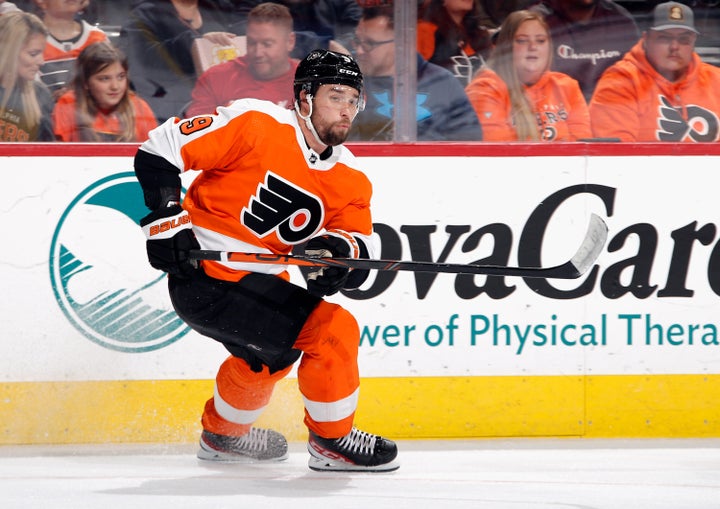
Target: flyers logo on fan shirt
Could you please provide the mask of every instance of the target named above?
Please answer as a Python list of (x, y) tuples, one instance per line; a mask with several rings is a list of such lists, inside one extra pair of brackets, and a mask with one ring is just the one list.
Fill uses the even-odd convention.
[(720, 133), (720, 123), (717, 116), (711, 111), (696, 105), (686, 106), (688, 121), (684, 120), (680, 111), (674, 107), (666, 97), (659, 95), (660, 100), (657, 136), (658, 141), (683, 141), (689, 139), (695, 142), (713, 142), (717, 140)]
[(321, 200), (317, 197), (269, 171), (263, 184), (259, 185), (256, 193), (250, 200), (248, 205), (242, 209), (241, 223), (261, 239), (274, 231), (280, 241), (290, 245), (297, 244), (305, 240), (318, 230), (323, 223), (324, 212)]

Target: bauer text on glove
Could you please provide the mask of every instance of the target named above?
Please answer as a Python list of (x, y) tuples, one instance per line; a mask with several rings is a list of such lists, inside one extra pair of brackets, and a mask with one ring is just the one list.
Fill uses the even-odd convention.
[(188, 276), (196, 267), (195, 263), (189, 259), (189, 250), (200, 249), (199, 244), (192, 230), (192, 225), (188, 213), (179, 205), (174, 204), (156, 210), (144, 218), (140, 222), (147, 239), (146, 246), (150, 265), (169, 274), (181, 276)]

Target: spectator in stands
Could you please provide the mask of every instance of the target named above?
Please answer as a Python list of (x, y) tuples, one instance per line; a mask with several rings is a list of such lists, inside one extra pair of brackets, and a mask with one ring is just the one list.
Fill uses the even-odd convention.
[(547, 25), (540, 14), (526, 10), (520, 10), (510, 14), (501, 26), (496, 45), (488, 63), (488, 68), (481, 70), (466, 89), (469, 98), (482, 125), (485, 139), (495, 141), (572, 141), (591, 137), (590, 118), (587, 105), (577, 82), (567, 75), (549, 70), (552, 56), (552, 42)]
[(49, 31), (44, 52), (44, 63), (40, 71), (40, 78), (50, 89), (55, 100), (68, 89), (72, 80), (75, 67), (75, 60), (84, 48), (96, 42), (107, 40), (106, 33), (79, 17), (81, 12), (88, 6), (90, 0), (35, 0), (41, 18)]
[(11, 12), (16, 12), (21, 10), (13, 3), (4, 0), (0, 0), (0, 15)]
[(161, 123), (169, 118), (181, 115), (190, 102), (192, 89), (197, 77), (191, 51), (194, 38), (204, 37), (218, 45), (229, 46), (234, 33), (227, 31), (230, 23), (228, 12), (209, 0), (145, 0), (134, 6), (130, 12), (129, 19), (122, 29), (119, 44), (128, 56), (130, 66), (133, 70), (133, 88), (148, 102)]
[(72, 88), (58, 99), (53, 112), (54, 130), (58, 141), (75, 142), (140, 142), (146, 140), (149, 131), (158, 125), (153, 113), (148, 104), (129, 89), (128, 64), (126, 56), (109, 42), (99, 42), (86, 47), (80, 54), (77, 60), (77, 66)]
[(555, 51), (552, 66), (553, 70), (567, 74), (578, 81), (586, 101), (590, 100), (597, 81), (605, 70), (621, 58), (633, 45), (640, 35), (637, 25), (628, 11), (613, 1), (607, 0), (543, 0), (529, 9), (542, 14), (549, 26)]
[(292, 98), (292, 86), (298, 61), (289, 57), (294, 45), (293, 20), (287, 7), (276, 3), (268, 2), (257, 5), (249, 14), (246, 35), (247, 54), (230, 61), (213, 66), (200, 76), (192, 92), (192, 101), (187, 110), (188, 116), (211, 113), (219, 106), (224, 106), (236, 99), (249, 97), (271, 101), (282, 106), (289, 104)]
[[(296, 35), (296, 44), (291, 56), (298, 59), (303, 58), (313, 49), (320, 48), (347, 53), (356, 27), (361, 15), (361, 8), (357, 0), (277, 0), (277, 2), (288, 7), (294, 21), (294, 31)], [(250, 10), (265, 0), (238, 0), (233, 2), (235, 6), (237, 33), (245, 33), (246, 26)]]
[(489, 27), (498, 28), (509, 14), (514, 11), (529, 8), (527, 7), (538, 1), (536, 0), (480, 0), (481, 25)]
[(33, 14), (22, 12), (10, 12), (0, 16), (0, 142), (52, 141), (54, 137), (50, 117), (52, 109), (52, 97), (46, 86), (36, 79), (43, 60), (43, 52), (47, 35), (47, 29), (39, 18)]
[[(350, 138), (356, 140), (391, 141), (394, 136), (393, 109), (394, 95), (395, 55), (393, 7), (389, 6), (366, 8), (356, 30), (354, 45), (357, 60), (365, 78), (366, 107), (359, 113), (352, 126)], [(416, 103), (417, 139), (425, 141), (450, 140), (482, 140), (482, 131), (462, 86), (448, 70), (426, 61), (418, 53), (417, 66)]]
[(630, 52), (619, 62), (610, 67), (600, 79), (590, 104), (594, 136), (630, 141), (717, 142), (720, 132), (720, 94), (720, 69), (701, 61), (694, 49), (697, 36), (693, 12), (688, 6), (675, 2), (666, 2), (656, 6), (653, 12), (653, 22)]
[(463, 87), (467, 86), (475, 72), (483, 65), (491, 46), (491, 32), (480, 24), (480, 9), (479, 0), (425, 0), (418, 11), (417, 40), (418, 52), (428, 61), (446, 68), (456, 76)]

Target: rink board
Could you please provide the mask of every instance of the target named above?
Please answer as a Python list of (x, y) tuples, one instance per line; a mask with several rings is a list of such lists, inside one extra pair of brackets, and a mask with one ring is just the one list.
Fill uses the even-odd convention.
[[(590, 213), (601, 215), (610, 228), (609, 242), (593, 270), (576, 281), (553, 281), (400, 273), (375, 275), (357, 292), (332, 298), (356, 315), (361, 331), (359, 366), (363, 377), (357, 424), (397, 438), (547, 436), (623, 437), (720, 437), (718, 298), (720, 291), (720, 256), (716, 186), (720, 150), (714, 146), (570, 144), (556, 147), (484, 145), (358, 145), (354, 150), (374, 186), (373, 214), (383, 258), (550, 266), (566, 261), (580, 244)], [(0, 146), (5, 187), (0, 211), (5, 239), (16, 239), (0, 255), (0, 275), (5, 291), (0, 316), (0, 386), (1, 444), (36, 443), (191, 441), (197, 437), (201, 408), (212, 392), (214, 372), (227, 354), (221, 346), (186, 329), (170, 309), (163, 276), (147, 265), (137, 219), (145, 212), (132, 171), (133, 146), (93, 147), (78, 145), (36, 146)], [(293, 374), (279, 385), (262, 421), (299, 440), (304, 437), (301, 400)], [(302, 285), (300, 272), (291, 270), (292, 280)]]
[[(606, 438), (718, 437), (720, 380), (719, 375), (615, 376), (560, 377), (556, 376), (364, 378), (361, 383), (361, 394), (356, 423), (361, 428), (398, 439), (467, 438), (478, 437), (567, 437)], [(31, 444), (133, 442), (195, 442), (200, 431), (200, 411), (214, 388), (211, 380), (155, 381), (40, 382), (0, 384), (0, 399), (3, 417), (0, 444)], [(295, 379), (285, 379), (278, 384), (270, 404), (257, 424), (275, 428), (294, 442), (306, 439), (302, 402)]]

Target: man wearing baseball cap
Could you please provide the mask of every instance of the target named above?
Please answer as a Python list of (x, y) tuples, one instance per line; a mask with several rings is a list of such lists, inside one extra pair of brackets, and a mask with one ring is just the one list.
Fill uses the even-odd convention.
[(720, 69), (701, 61), (695, 50), (695, 44), (699, 31), (695, 28), (693, 11), (686, 5), (676, 2), (666, 2), (655, 6), (652, 24), (635, 45), (622, 59), (607, 70), (600, 79), (590, 103), (590, 112), (593, 132), (596, 137), (611, 138), (628, 141), (717, 142), (720, 138), (720, 97), (716, 92), (720, 86)]

